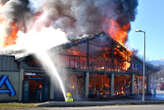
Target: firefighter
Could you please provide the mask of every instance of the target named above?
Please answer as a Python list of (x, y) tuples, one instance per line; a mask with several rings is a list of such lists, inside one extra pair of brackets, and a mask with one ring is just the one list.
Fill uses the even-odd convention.
[(72, 97), (72, 95), (69, 91), (66, 95), (66, 97), (65, 101), (68, 102), (73, 102), (74, 101)]

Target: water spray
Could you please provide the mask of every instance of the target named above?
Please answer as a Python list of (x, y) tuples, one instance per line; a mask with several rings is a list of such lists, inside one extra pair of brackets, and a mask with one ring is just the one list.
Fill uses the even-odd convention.
[[(59, 84), (64, 97), (66, 100), (66, 93), (64, 85), (62, 80), (58, 72), (56, 67), (53, 62), (53, 58), (52, 60), (47, 50), (51, 48), (67, 42), (68, 42), (66, 38), (66, 34), (62, 31), (59, 29), (55, 29), (51, 27), (47, 28), (45, 27), (41, 29), (40, 32), (35, 31), (35, 29), (27, 33), (19, 32), (18, 35), (20, 39), (18, 39), (17, 44), (18, 47), (23, 46), (23, 50), (24, 49), (29, 53), (30, 53), (34, 54), (37, 59), (38, 59), (45, 70), (49, 76), (53, 79), (53, 83), (57, 83), (55, 81), (56, 78)], [(50, 36), (49, 34), (50, 32)], [(46, 36), (48, 37), (45, 37)]]

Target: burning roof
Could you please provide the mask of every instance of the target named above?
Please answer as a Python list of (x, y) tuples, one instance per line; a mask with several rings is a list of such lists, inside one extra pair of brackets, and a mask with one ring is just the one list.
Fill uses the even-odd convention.
[(89, 37), (85, 37), (81, 39), (75, 40), (71, 41), (71, 43), (67, 43), (59, 46), (54, 48), (56, 48), (56, 49), (60, 48), (67, 49), (72, 49), (73, 51), (77, 51), (75, 50), (83, 52), (86, 54), (87, 47), (86, 43), (89, 42), (90, 44), (90, 51), (89, 51), (90, 53), (88, 54), (93, 55), (104, 52), (105, 51), (107, 51), (116, 47), (120, 49), (120, 51), (124, 51), (128, 52), (129, 55), (133, 54), (128, 49), (112, 38), (108, 36), (108, 35), (103, 32), (98, 34), (92, 35), (87, 36)]
[[(59, 54), (63, 56), (71, 56), (84, 57), (80, 59), (84, 62), (87, 62), (85, 58), (89, 57), (89, 65), (93, 65), (92, 66), (99, 62), (99, 66), (102, 67), (107, 66), (105, 65), (111, 66), (108, 68), (115, 68), (120, 71), (127, 71), (130, 67), (131, 69), (132, 57), (133, 57), (132, 52), (115, 40), (104, 33), (98, 33), (100, 34), (91, 35), (93, 36), (83, 38), (78, 40), (72, 41), (71, 43), (67, 43), (54, 48), (50, 50), (53, 55), (53, 51), (59, 51)], [(81, 61), (75, 61), (75, 60), (71, 62), (81, 63), (79, 62)], [(74, 58), (68, 60), (68, 62), (74, 59)], [(87, 63), (83, 64), (87, 66)], [(142, 62), (138, 63), (141, 64)], [(139, 66), (142, 67), (142, 65)], [(137, 58), (136, 56), (135, 59)], [(101, 63), (103, 64), (100, 64)], [(111, 69), (110, 70), (111, 72)]]
[[(109, 68), (111, 69), (105, 71), (113, 71), (113, 70), (125, 72), (135, 72), (142, 73), (142, 65), (143, 63), (141, 59), (136, 56), (128, 49), (118, 42), (113, 39), (103, 32), (104, 33), (94, 34), (96, 35), (91, 35), (88, 37), (83, 38), (78, 40), (73, 41), (70, 43), (64, 44), (54, 48), (50, 50), (52, 54), (55, 48), (55, 50), (59, 51), (59, 54), (62, 55), (71, 57), (68, 62), (70, 63), (71, 61), (74, 62), (79, 63), (76, 65), (80, 65), (81, 61), (79, 60), (84, 60), (81, 62), (87, 62), (85, 58), (89, 57), (89, 66), (96, 66), (98, 62), (98, 66), (97, 67), (102, 69)], [(148, 73), (157, 72), (158, 70), (158, 68), (154, 66), (147, 63), (146, 66), (147, 71)], [(87, 66), (87, 64), (85, 63), (83, 63), (84, 65)], [(73, 56), (77, 56), (78, 57), (73, 57)], [(67, 62), (66, 60), (65, 64)]]
[[(62, 61), (61, 62), (65, 64), (63, 65), (59, 65), (66, 67), (74, 69), (88, 70), (95, 71), (103, 71), (101, 70), (108, 72), (112, 71), (119, 72), (125, 72), (129, 73), (131, 72), (142, 73), (142, 60), (141, 60), (130, 52), (129, 50), (119, 43), (104, 33), (100, 33), (95, 35), (94, 35), (70, 42), (51, 49), (49, 51), (54, 60), (56, 60), (56, 53), (54, 52), (58, 51)], [(152, 65), (146, 64), (147, 72), (150, 73), (158, 71), (158, 69)], [(29, 56), (22, 58), (21, 62), (33, 63), (36, 59), (31, 57), (32, 59), (27, 60)], [(89, 41), (89, 47), (87, 46)], [(33, 64), (36, 66), (37, 68), (37, 64)], [(89, 62), (88, 64), (86, 63)]]

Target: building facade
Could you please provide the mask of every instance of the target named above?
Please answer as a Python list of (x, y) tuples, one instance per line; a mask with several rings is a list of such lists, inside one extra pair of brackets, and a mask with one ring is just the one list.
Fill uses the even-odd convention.
[(17, 61), (16, 61), (14, 56), (10, 56), (2, 55), (0, 57), (0, 101), (22, 101), (22, 94), (23, 90), (22, 92), (23, 82), (23, 76), (24, 78), (23, 73), (19, 69)]
[[(115, 96), (125, 96), (141, 94), (142, 92), (142, 61), (134, 55), (126, 48), (117, 42), (112, 39), (104, 33), (96, 34), (96, 35), (73, 41), (69, 43), (61, 45), (50, 50), (52, 59), (56, 61), (57, 57), (59, 58), (61, 63), (56, 62), (55, 64), (62, 78), (67, 92), (71, 92), (75, 100), (98, 99), (109, 99)], [(7, 92), (0, 92), (0, 97), (3, 97), (4, 93), (8, 98), (4, 99), (12, 102), (12, 100), (29, 102), (34, 101), (60, 100), (63, 100), (63, 96), (59, 87), (55, 79), (51, 79), (42, 68), (38, 61), (31, 55), (15, 60), (14, 57), (8, 56), (2, 56), (4, 57), (13, 58), (9, 60), (2, 59), (3, 61), (0, 67), (4, 67), (2, 66), (5, 65), (6, 69), (0, 69), (2, 75), (7, 75), (13, 85), (16, 95), (12, 96)], [(152, 66), (147, 64), (146, 68), (145, 89), (146, 93), (150, 93), (151, 74), (153, 74), (158, 70)], [(9, 89), (5, 82), (0, 89), (0, 90), (4, 88)], [(13, 69), (6, 63), (12, 62)], [(0, 101), (3, 101), (3, 99), (0, 98)]]

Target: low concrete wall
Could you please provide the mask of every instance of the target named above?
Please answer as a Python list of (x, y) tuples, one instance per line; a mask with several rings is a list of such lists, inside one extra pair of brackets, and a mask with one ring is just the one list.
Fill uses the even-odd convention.
[[(23, 84), (21, 74), (20, 72), (0, 72), (0, 77), (3, 75), (7, 75), (10, 82), (14, 89), (16, 93), (16, 95), (14, 96), (10, 96), (10, 94), (8, 93), (0, 93), (0, 100), (1, 102), (10, 101), (19, 101), (20, 100), (20, 96), (22, 96), (22, 91), (21, 93), (22, 87), (22, 82)], [(0, 89), (0, 90), (4, 89), (8, 89), (5, 84), (5, 82)]]

